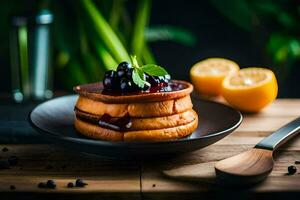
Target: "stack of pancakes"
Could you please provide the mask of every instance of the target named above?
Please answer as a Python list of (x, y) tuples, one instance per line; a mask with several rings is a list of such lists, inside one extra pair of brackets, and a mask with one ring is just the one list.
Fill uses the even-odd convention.
[(102, 93), (102, 86), (98, 83), (83, 85), (75, 87), (74, 90), (80, 95), (77, 101), (75, 108), (76, 119), (75, 120), (75, 128), (83, 135), (92, 138), (101, 140), (122, 141), (159, 141), (177, 139), (190, 135), (198, 126), (198, 118), (196, 113), (192, 108), (192, 104), (190, 94), (193, 89), (192, 85), (183, 81), (174, 81), (172, 82), (181, 88), (175, 91), (165, 92), (146, 93), (126, 95), (113, 95)]

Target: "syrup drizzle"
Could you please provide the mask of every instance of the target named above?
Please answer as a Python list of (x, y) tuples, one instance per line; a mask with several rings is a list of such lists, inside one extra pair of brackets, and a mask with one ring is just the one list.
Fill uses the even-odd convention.
[(129, 116), (127, 116), (120, 118), (113, 118), (109, 115), (108, 114), (104, 114), (100, 119), (98, 122), (98, 123), (101, 127), (110, 129), (115, 130), (125, 130), (131, 128), (132, 124), (131, 119)]

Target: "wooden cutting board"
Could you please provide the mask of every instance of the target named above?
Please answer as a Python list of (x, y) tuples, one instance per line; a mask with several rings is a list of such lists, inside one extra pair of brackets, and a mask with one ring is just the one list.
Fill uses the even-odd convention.
[[(242, 198), (246, 196), (255, 198), (260, 197), (286, 197), (294, 195), (300, 195), (300, 165), (294, 164), (295, 160), (300, 160), (300, 137), (298, 136), (278, 150), (275, 156), (275, 167), (266, 181), (254, 187), (244, 189), (236, 188), (232, 190), (223, 188), (214, 184), (214, 172), (213, 163), (251, 148), (263, 138), (282, 126), (300, 115), (300, 99), (283, 99), (277, 101), (259, 114), (246, 115), (242, 124), (235, 132), (215, 144), (201, 150), (169, 158), (156, 158), (146, 161), (122, 161), (106, 160), (69, 151), (50, 144), (0, 144), (0, 160), (4, 160), (11, 156), (17, 156), (19, 160), (18, 164), (10, 169), (0, 169), (0, 199), (29, 197), (33, 199), (61, 197), (65, 199), (99, 198), (110, 199), (116, 198), (143, 199), (175, 199), (207, 197), (228, 197), (232, 196)], [(56, 190), (38, 188), (37, 183), (51, 179), (57, 182)], [(84, 188), (67, 188), (68, 182), (73, 182), (78, 178), (82, 178), (89, 184)], [(287, 175), (287, 168), (290, 164), (299, 167), (296, 175)], [(162, 173), (165, 169), (173, 178), (168, 177)], [(9, 151), (2, 153), (2, 147), (8, 147)], [(10, 185), (16, 186), (16, 190), (10, 190)]]

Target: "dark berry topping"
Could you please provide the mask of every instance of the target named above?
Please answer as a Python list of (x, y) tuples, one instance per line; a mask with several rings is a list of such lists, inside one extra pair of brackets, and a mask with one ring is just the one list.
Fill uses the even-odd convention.
[(105, 73), (105, 77), (110, 77), (111, 78), (116, 77), (116, 72), (114, 70), (110, 70), (106, 72)]
[[(132, 67), (130, 63), (126, 62), (121, 62), (118, 66), (116, 71), (112, 70), (110, 70), (106, 72), (103, 80), (103, 85), (106, 93), (107, 92), (115, 92), (113, 91), (125, 93), (126, 92), (135, 92), (142, 91), (146, 92), (161, 91), (165, 91), (162, 87), (167, 87), (169, 82), (171, 78), (169, 74), (168, 74), (164, 76), (151, 76), (147, 74), (144, 72), (141, 74), (145, 77), (140, 78), (147, 81), (145, 83), (143, 88), (139, 87), (141, 81), (134, 79), (139, 82), (138, 85), (134, 82), (132, 77), (133, 71), (136, 69)], [(153, 90), (150, 88), (154, 88)]]
[(148, 76), (147, 74), (146, 78), (147, 82), (149, 82), (150, 83), (152, 87), (156, 87), (159, 86), (160, 82), (159, 78), (154, 76)]
[(160, 82), (160, 83), (165, 84), (163, 83), (168, 83), (168, 80), (163, 76), (159, 76), (158, 78)]
[(131, 86), (133, 85), (131, 81), (125, 78), (122, 78), (120, 81), (120, 87), (121, 91), (125, 92), (129, 92), (131, 91), (133, 87)]
[(114, 79), (110, 77), (105, 77), (104, 81), (103, 79), (103, 84), (106, 89), (113, 89), (114, 87), (114, 81), (113, 83)]
[(106, 72), (104, 78), (103, 82), (104, 88), (109, 90), (116, 89), (119, 87), (119, 80), (117, 76), (117, 72), (112, 70), (110, 70)]
[(123, 62), (119, 64), (117, 68), (117, 76), (120, 78), (126, 77), (127, 76), (127, 72), (132, 68), (131, 64), (127, 62)]
[(122, 78), (126, 76), (127, 72), (127, 70), (118, 70), (117, 72), (117, 76), (120, 78)]
[(288, 173), (291, 174), (291, 175), (296, 173), (297, 172), (297, 168), (296, 167), (292, 165), (293, 166), (289, 166), (288, 169)]
[(147, 82), (146, 82), (144, 86), (143, 91), (146, 91), (150, 89), (151, 88), (151, 84)]
[(131, 68), (132, 68), (131, 64), (127, 62), (122, 62), (118, 65), (117, 70), (117, 71), (124, 70), (125, 71)]
[(128, 69), (126, 72), (126, 76), (125, 77), (130, 80), (132, 80), (132, 73), (133, 69)]

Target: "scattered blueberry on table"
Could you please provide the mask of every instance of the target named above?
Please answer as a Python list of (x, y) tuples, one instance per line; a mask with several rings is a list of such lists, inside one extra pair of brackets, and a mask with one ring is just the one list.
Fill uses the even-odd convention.
[(10, 190), (15, 190), (16, 188), (16, 186), (14, 185), (10, 185)]
[(74, 187), (74, 183), (70, 182), (67, 184), (68, 189), (69, 188), (73, 188)]
[(291, 175), (296, 173), (297, 172), (297, 168), (294, 166), (292, 165), (288, 167), (288, 174), (290, 174)]
[(3, 149), (2, 147), (2, 152), (7, 152), (9, 150), (7, 149), (9, 148), (5, 147)]
[(82, 179), (77, 179), (75, 183), (76, 187), (83, 187), (89, 184), (85, 183)]
[(46, 184), (48, 188), (53, 189), (57, 188), (56, 187), (56, 185), (55, 181), (51, 180), (48, 180)]

